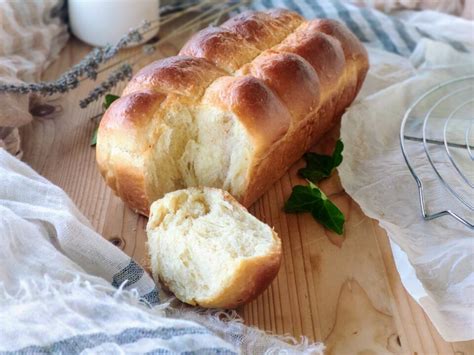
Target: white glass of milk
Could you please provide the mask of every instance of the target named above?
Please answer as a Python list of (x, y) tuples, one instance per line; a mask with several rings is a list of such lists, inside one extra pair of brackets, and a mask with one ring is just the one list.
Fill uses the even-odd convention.
[[(131, 29), (139, 27), (146, 20), (151, 22), (151, 27), (144, 32), (142, 43), (154, 36), (158, 31), (159, 9), (159, 0), (68, 0), (68, 9), (70, 26), (74, 35), (83, 41), (94, 46), (103, 46), (107, 44), (114, 44)], [(130, 45), (135, 45), (139, 43), (134, 43)]]

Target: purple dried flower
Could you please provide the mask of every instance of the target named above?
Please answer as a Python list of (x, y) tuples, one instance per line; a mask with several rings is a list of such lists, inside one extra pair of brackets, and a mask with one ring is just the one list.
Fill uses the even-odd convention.
[(115, 71), (103, 82), (89, 93), (87, 97), (80, 101), (80, 107), (85, 108), (91, 103), (98, 100), (102, 96), (110, 91), (110, 89), (117, 85), (120, 82), (131, 78), (133, 72), (132, 67), (128, 64), (123, 64), (120, 68)]
[[(146, 22), (138, 28), (131, 30), (114, 45), (108, 45), (102, 48), (95, 48), (84, 57), (80, 62), (64, 73), (56, 80), (48, 82), (11, 84), (13, 83), (0, 83), (0, 92), (18, 93), (22, 94), (31, 93), (38, 93), (48, 96), (58, 93), (64, 93), (77, 87), (82, 79), (86, 78), (94, 80), (97, 78), (99, 66), (105, 63), (118, 53), (119, 50), (132, 43), (138, 43), (143, 39), (140, 31), (144, 31), (150, 27), (150, 23)], [(108, 80), (112, 78), (116, 75), (116, 82), (124, 80), (128, 77), (126, 76), (119, 80), (117, 75), (128, 75), (123, 66), (111, 75)]]
[(149, 55), (153, 53), (156, 49), (157, 48), (153, 45), (144, 45), (142, 50), (144, 54)]

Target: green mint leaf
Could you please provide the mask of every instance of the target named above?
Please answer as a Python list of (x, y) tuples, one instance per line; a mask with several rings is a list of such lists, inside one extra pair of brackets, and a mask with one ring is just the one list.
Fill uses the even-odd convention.
[(343, 227), (344, 227), (345, 218), (343, 214), (336, 205), (332, 203), (322, 191), (321, 191), (322, 204), (315, 206), (311, 213), (314, 219), (318, 221), (327, 228), (335, 232), (340, 235), (342, 235), (344, 231)]
[(317, 188), (315, 189), (309, 186), (296, 185), (298, 186), (294, 186), (291, 194), (289, 198), (286, 202), (284, 208), (285, 212), (292, 213), (307, 212), (311, 212), (314, 207), (315, 201), (319, 201), (321, 198), (320, 190)]
[[(107, 94), (104, 99), (103, 106), (104, 110), (108, 109), (111, 104), (121, 96), (119, 96), (111, 94)], [(93, 134), (90, 141), (90, 146), (94, 147), (97, 143), (97, 136), (99, 125), (100, 122), (99, 122), (93, 132)]]
[(339, 139), (336, 143), (336, 145), (332, 155), (332, 159), (333, 167), (334, 168), (338, 167), (342, 162), (343, 161), (343, 157), (342, 153), (344, 148), (344, 144), (343, 144), (342, 140)]
[(94, 147), (97, 143), (97, 136), (99, 125), (97, 125), (93, 132), (93, 134), (90, 141), (90, 146)]
[(119, 98), (121, 97), (116, 95), (111, 94), (107, 94), (104, 99), (103, 106), (104, 109), (108, 109), (108, 108), (113, 102)]
[(310, 182), (308, 186), (298, 185), (294, 187), (290, 196), (284, 207), (285, 212), (292, 213), (307, 212), (311, 214), (315, 220), (319, 222), (324, 226), (342, 236), (345, 219), (342, 213), (327, 197), (317, 186)]
[(337, 140), (336, 146), (332, 155), (330, 156), (313, 153), (309, 152), (304, 155), (304, 158), (306, 162), (306, 166), (298, 171), (299, 175), (313, 182), (317, 182), (321, 180), (330, 176), (336, 167), (340, 165), (343, 159), (342, 153), (344, 146), (341, 140)]

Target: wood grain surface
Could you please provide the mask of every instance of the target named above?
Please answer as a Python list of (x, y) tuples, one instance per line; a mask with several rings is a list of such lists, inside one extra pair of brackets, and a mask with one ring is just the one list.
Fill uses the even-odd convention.
[[(249, 210), (259, 218), (274, 227), (282, 239), (284, 254), (281, 270), (269, 289), (254, 301), (239, 310), (246, 323), (280, 334), (302, 335), (326, 343), (327, 353), (342, 354), (375, 354), (392, 353), (415, 354), (474, 354), (474, 342), (448, 343), (443, 340), (418, 304), (408, 295), (402, 285), (394, 263), (388, 238), (377, 222), (364, 215), (358, 205), (343, 191), (338, 177), (334, 176), (320, 184), (321, 188), (343, 211), (347, 219), (344, 238), (324, 229), (307, 214), (293, 215), (282, 213), (282, 207), (294, 185), (302, 182), (295, 173), (303, 163), (299, 162)], [(94, 87), (94, 83), (84, 82), (78, 89), (62, 97), (48, 99), (47, 103), (56, 107), (54, 114), (36, 118), (21, 130), (25, 161), (41, 174), (65, 190), (99, 233), (146, 266), (145, 239), (146, 219), (131, 212), (104, 184), (95, 163), (95, 149), (88, 144), (97, 121), (90, 119), (101, 112), (101, 103), (97, 102), (85, 109), (79, 109), (78, 101)], [(83, 57), (90, 48), (72, 38), (59, 57), (47, 70), (43, 79), (53, 79)], [(183, 41), (176, 41), (163, 46), (153, 55), (138, 63), (137, 67), (154, 59), (175, 53)], [(320, 152), (330, 152), (337, 137), (336, 129), (314, 149)], [(121, 93), (118, 87), (113, 93)]]

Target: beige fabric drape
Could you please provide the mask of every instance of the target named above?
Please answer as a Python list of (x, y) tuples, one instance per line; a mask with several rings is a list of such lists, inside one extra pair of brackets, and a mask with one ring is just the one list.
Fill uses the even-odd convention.
[[(30, 0), (26, 1), (12, 0), (0, 0), (0, 82), (4, 83), (33, 82), (39, 81), (42, 72), (56, 57), (65, 44), (68, 38), (67, 27), (56, 14), (62, 4), (62, 0)], [(21, 156), (21, 152), (18, 128), (31, 121), (32, 117), (29, 110), (31, 94), (0, 93), (0, 147), (6, 148), (9, 152), (17, 156)]]

